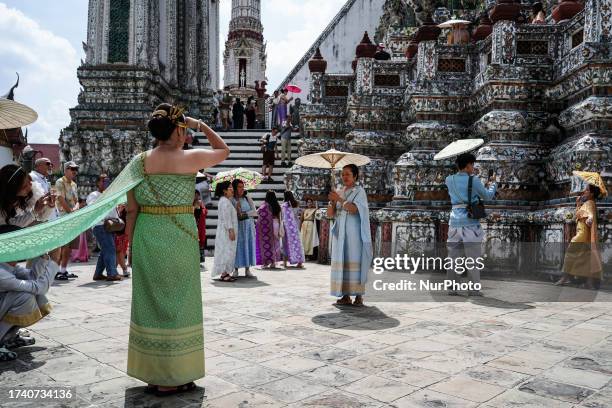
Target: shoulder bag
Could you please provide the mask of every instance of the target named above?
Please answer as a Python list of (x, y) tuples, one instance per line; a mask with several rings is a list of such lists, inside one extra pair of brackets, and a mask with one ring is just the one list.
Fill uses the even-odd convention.
[(486, 218), (486, 214), (485, 207), (479, 196), (477, 204), (472, 204), (472, 192), (473, 176), (470, 175), (468, 182), (468, 201), (466, 209), (467, 209), (468, 217), (474, 219), (481, 219)]

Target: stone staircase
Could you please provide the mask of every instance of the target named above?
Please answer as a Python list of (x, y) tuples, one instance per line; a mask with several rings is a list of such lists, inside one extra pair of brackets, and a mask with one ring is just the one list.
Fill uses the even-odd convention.
[[(255, 171), (261, 172), (262, 162), (262, 154), (259, 141), (263, 135), (270, 132), (270, 130), (240, 130), (219, 133), (230, 148), (231, 154), (224, 162), (213, 168), (205, 169), (208, 174), (215, 175), (219, 172), (225, 171), (240, 167)], [(284, 174), (290, 167), (280, 167), (281, 160), (277, 160), (273, 172), (273, 182), (262, 183), (256, 190), (249, 191), (249, 195), (258, 207), (263, 201), (268, 190), (276, 191), (277, 197), (281, 202), (285, 191)], [(218, 216), (217, 208), (218, 200), (213, 197), (213, 206), (209, 208), (206, 222), (207, 232), (207, 249), (213, 250)], [(205, 136), (196, 133), (193, 148), (211, 148)], [(293, 133), (292, 138), (292, 160), (298, 158), (297, 153), (298, 133)], [(280, 155), (280, 144), (278, 147)]]

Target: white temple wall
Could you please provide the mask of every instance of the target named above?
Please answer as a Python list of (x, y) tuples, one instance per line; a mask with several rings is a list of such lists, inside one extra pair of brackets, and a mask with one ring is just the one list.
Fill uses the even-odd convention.
[(355, 48), (362, 38), (366, 30), (372, 39), (383, 12), (383, 7), (385, 0), (348, 0), (341, 12), (335, 17), (321, 36), (302, 58), (281, 85), (294, 84), (301, 88), (302, 92), (299, 96), (303, 101), (309, 96), (309, 83), (310, 73), (308, 67), (308, 62), (316, 50), (318, 44), (324, 58), (328, 62), (327, 73), (352, 73), (351, 63), (355, 57)]

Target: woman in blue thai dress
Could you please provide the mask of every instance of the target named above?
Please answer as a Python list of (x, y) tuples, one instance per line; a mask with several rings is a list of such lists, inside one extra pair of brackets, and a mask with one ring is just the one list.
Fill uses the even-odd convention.
[(238, 268), (245, 268), (245, 276), (251, 278), (256, 277), (250, 272), (250, 267), (256, 265), (255, 225), (254, 219), (257, 215), (256, 207), (252, 199), (248, 197), (247, 192), (244, 187), (244, 183), (240, 180), (236, 179), (232, 183), (234, 191), (234, 198), (232, 202), (236, 208), (238, 218), (237, 249), (235, 259), (235, 268), (233, 276), (238, 277)]
[[(332, 243), (331, 276), (331, 296), (341, 297), (335, 304), (340, 305), (350, 305), (363, 306), (363, 296), (368, 273), (372, 259), (372, 247), (367, 196), (363, 187), (355, 185), (359, 175), (358, 167), (352, 164), (343, 167), (342, 173), (343, 189), (339, 191), (332, 191), (329, 195), (330, 202), (327, 211), (328, 217), (335, 219), (330, 231)], [(350, 296), (356, 296), (353, 303)]]

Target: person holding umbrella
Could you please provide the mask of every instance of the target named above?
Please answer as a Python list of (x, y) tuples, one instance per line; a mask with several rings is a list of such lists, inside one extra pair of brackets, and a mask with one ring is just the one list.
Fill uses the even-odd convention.
[(293, 97), (288, 97), (288, 91), (285, 87), (281, 92), (278, 105), (277, 107), (278, 111), (278, 123), (282, 125), (287, 119), (288, 111), (288, 107), (289, 103), (293, 100)]
[[(336, 219), (330, 230), (332, 247), (331, 282), (331, 296), (341, 297), (335, 304), (339, 306), (348, 305), (363, 306), (363, 296), (368, 273), (373, 257), (373, 250), (369, 222), (369, 211), (366, 192), (362, 187), (356, 185), (359, 175), (358, 167), (370, 163), (370, 159), (366, 156), (331, 149), (326, 151), (303, 156), (296, 160), (296, 164), (307, 167), (331, 169), (331, 185), (335, 188), (336, 184), (334, 174), (335, 168), (342, 168), (342, 180), (345, 187), (338, 192), (332, 191), (329, 195), (330, 202), (327, 209), (327, 217)], [(356, 301), (352, 302), (350, 296), (354, 296)]]
[(236, 252), (236, 235), (238, 222), (236, 210), (232, 204), (231, 200), (234, 194), (233, 188), (230, 181), (224, 181), (216, 184), (215, 193), (216, 197), (219, 198), (218, 211), (218, 221), (216, 230), (215, 241), (213, 277), (225, 282), (231, 282), (237, 280), (230, 275), (234, 269), (234, 263)]
[(447, 45), (462, 45), (470, 43), (470, 34), (466, 27), (472, 22), (465, 20), (452, 19), (438, 25), (439, 28), (452, 28), (447, 37)]
[(602, 266), (600, 254), (597, 247), (599, 240), (597, 226), (597, 211), (596, 200), (607, 197), (607, 192), (604, 181), (598, 173), (590, 172), (581, 172), (575, 171), (574, 175), (580, 177), (586, 181), (586, 187), (576, 200), (576, 215), (577, 227), (576, 234), (572, 239), (566, 252), (563, 267), (563, 277), (554, 284), (560, 286), (569, 284), (572, 276), (576, 276), (586, 278), (585, 289), (595, 289), (595, 280), (600, 280), (602, 275)]
[[(335, 304), (341, 306), (348, 305), (363, 306), (363, 295), (365, 291), (365, 284), (373, 255), (370, 227), (367, 195), (363, 187), (356, 185), (359, 177), (359, 169), (354, 163), (343, 166), (342, 173), (343, 190), (337, 191), (332, 191), (329, 195), (330, 202), (327, 208), (327, 217), (336, 218), (330, 231), (332, 242), (331, 277), (331, 296), (341, 297)], [(354, 302), (351, 301), (351, 296), (355, 296)]]
[[(445, 181), (449, 194), (452, 206), (449, 221), (447, 244), (448, 256), (453, 259), (464, 258), (478, 259), (481, 255), (481, 244), (485, 235), (479, 220), (486, 217), (481, 200), (490, 200), (495, 197), (497, 186), (493, 179), (490, 185), (485, 186), (478, 177), (474, 176), (476, 158), (472, 152), (485, 143), (483, 139), (463, 139), (452, 143), (435, 156), (433, 160), (439, 160), (456, 157), (457, 173), (447, 177)], [(480, 283), (480, 270), (474, 268), (466, 268), (469, 281), (473, 284)], [(459, 279), (456, 272), (450, 269), (447, 272), (447, 280), (455, 281)], [(467, 293), (472, 296), (483, 296), (479, 289)], [(447, 292), (451, 296), (458, 296), (455, 290)]]

